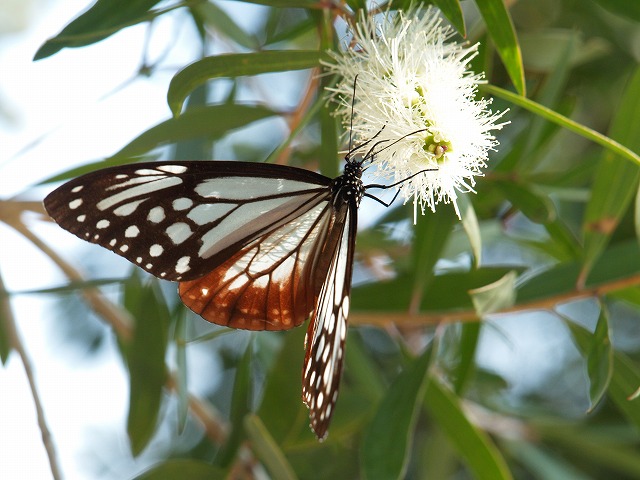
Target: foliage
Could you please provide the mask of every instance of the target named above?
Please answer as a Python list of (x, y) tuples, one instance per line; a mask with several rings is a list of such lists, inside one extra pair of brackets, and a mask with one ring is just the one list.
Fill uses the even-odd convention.
[[(113, 305), (99, 288), (102, 282), (84, 279), (21, 221), (20, 212), (41, 209), (31, 202), (0, 202), (0, 219), (38, 245), (67, 275), (70, 282), (51, 291), (64, 298), (78, 293), (115, 332), (132, 382), (128, 428), (133, 455), (139, 454), (155, 436), (168, 435), (159, 426), (177, 421), (182, 431), (195, 429), (200, 441), (187, 447), (177, 432), (155, 467), (136, 478), (227, 478), (264, 468), (272, 478), (640, 478), (640, 405), (633, 394), (640, 385), (640, 349), (623, 338), (637, 338), (640, 315), (640, 198), (638, 194), (640, 137), (640, 71), (633, 41), (640, 32), (637, 0), (523, 0), (519, 2), (480, 0), (461, 6), (459, 0), (434, 1), (466, 39), (483, 44), (473, 69), (486, 72), (485, 94), (493, 94), (499, 109), (510, 108), (510, 125), (499, 134), (500, 146), (475, 194), (465, 196), (461, 224), (447, 208), (421, 218), (410, 228), (411, 209), (396, 204), (359, 233), (356, 277), (341, 394), (328, 439), (318, 444), (308, 427), (307, 412), (300, 400), (303, 329), (282, 334), (230, 332), (205, 323), (175, 304), (175, 297), (136, 275), (121, 279), (123, 305)], [(36, 60), (101, 41), (128, 27), (172, 14), (194, 24), (202, 42), (193, 52), (210, 51), (211, 38), (222, 39), (229, 50), (210, 53), (176, 71), (166, 97), (173, 116), (139, 135), (112, 157), (57, 176), (59, 180), (107, 166), (159, 155), (170, 160), (212, 155), (213, 145), (254, 122), (280, 118), (291, 132), (274, 151), (246, 139), (234, 143), (238, 157), (292, 164), (332, 175), (338, 170), (338, 123), (321, 95), (330, 79), (318, 75), (327, 48), (340, 48), (341, 26), (369, 4), (354, 0), (338, 3), (303, 0), (245, 0), (260, 5), (260, 24), (249, 33), (215, 4), (207, 1), (164, 2), (99, 0), (38, 50)], [(294, 108), (286, 109), (264, 102), (244, 103), (237, 91), (254, 87), (254, 75), (293, 71), (307, 82)], [(517, 352), (505, 352), (497, 363), (492, 351), (533, 330), (526, 342), (542, 346), (551, 339), (563, 352), (534, 388), (522, 379), (538, 375), (536, 357), (519, 373), (508, 364)], [(0, 308), (0, 357), (3, 361), (18, 348), (7, 303), (12, 297), (3, 290)], [(194, 347), (217, 359), (221, 371), (193, 372), (185, 351)], [(212, 376), (207, 398), (189, 394), (187, 375)], [(231, 86), (225, 100), (211, 104), (206, 93), (221, 83)], [(566, 340), (546, 338), (537, 327), (550, 320)], [(409, 2), (395, 2), (378, 8), (399, 8)], [(150, 65), (149, 76), (162, 65)]]

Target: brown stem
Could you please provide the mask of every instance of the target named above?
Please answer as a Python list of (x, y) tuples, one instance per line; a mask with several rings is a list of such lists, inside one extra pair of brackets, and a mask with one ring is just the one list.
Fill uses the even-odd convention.
[[(51, 434), (47, 424), (42, 403), (38, 391), (34, 377), (32, 363), (27, 353), (17, 328), (13, 314), (10, 306), (8, 297), (0, 298), (0, 307), (2, 311), (1, 317), (4, 322), (5, 329), (7, 333), (10, 347), (17, 353), (21, 360), (28, 381), (35, 407), (37, 416), (37, 420), (48, 459), (52, 476), (54, 480), (61, 480), (62, 477), (57, 458), (56, 448)], [(5, 289), (1, 275), (0, 278), (0, 291), (4, 291)]]

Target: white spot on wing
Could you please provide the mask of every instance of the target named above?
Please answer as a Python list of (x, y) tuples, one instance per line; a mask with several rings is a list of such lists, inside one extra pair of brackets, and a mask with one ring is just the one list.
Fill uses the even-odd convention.
[(96, 223), (96, 228), (100, 229), (104, 229), (108, 227), (109, 227), (110, 223), (108, 220), (104, 219), (101, 220)]
[(188, 224), (182, 222), (178, 222), (169, 226), (165, 231), (175, 245), (181, 244), (183, 242), (191, 236), (192, 232)]
[(176, 199), (172, 202), (172, 206), (174, 210), (178, 211), (185, 210), (189, 208), (193, 205), (193, 201), (190, 199), (185, 197), (181, 197), (181, 198)]
[(187, 167), (182, 165), (163, 165), (157, 167), (157, 170), (160, 170), (164, 172), (176, 174), (180, 174), (185, 172), (187, 171)]
[(153, 192), (159, 191), (182, 183), (182, 179), (178, 177), (165, 178), (153, 179), (143, 184), (123, 190), (98, 202), (96, 206), (99, 210), (104, 210), (110, 208), (119, 203), (143, 195), (147, 195)]
[(165, 219), (165, 213), (163, 208), (159, 206), (156, 206), (151, 209), (148, 214), (147, 218), (150, 222), (155, 223), (159, 223)]
[(198, 225), (204, 225), (219, 219), (226, 214), (235, 208), (236, 204), (200, 204), (190, 210), (187, 216), (188, 218)]
[(164, 250), (162, 246), (158, 244), (155, 244), (150, 247), (149, 252), (150, 256), (152, 257), (156, 257), (160, 256), (163, 252)]
[(73, 193), (77, 193), (81, 191), (84, 187), (83, 185), (80, 185), (75, 187), (70, 191)]
[(75, 199), (68, 203), (70, 209), (76, 209), (82, 205), (83, 201), (82, 199)]
[(137, 175), (145, 176), (154, 175), (158, 175), (161, 173), (154, 169), (138, 169), (140, 170), (136, 170), (135, 173)]
[(119, 248), (122, 253), (123, 251), (123, 253), (127, 251), (128, 251), (129, 247), (129, 246), (125, 244), (123, 245)]
[(190, 270), (189, 264), (190, 260), (190, 256), (184, 256), (179, 259), (176, 265), (175, 269), (177, 273), (184, 273)]
[(134, 238), (138, 236), (140, 232), (139, 228), (134, 225), (130, 225), (125, 231), (125, 237), (130, 238)]
[(143, 199), (128, 203), (120, 206), (114, 209), (113, 213), (118, 216), (127, 216), (131, 214), (136, 210), (139, 205), (147, 199)]
[(278, 178), (261, 178), (238, 176), (230, 176), (207, 179), (196, 186), (195, 191), (201, 196), (205, 198), (222, 198), (232, 200), (236, 200), (258, 198), (268, 195), (283, 193), (301, 192), (315, 187), (320, 188), (324, 188), (326, 186)]
[(79, 222), (84, 222), (86, 219), (86, 215), (84, 214), (80, 215), (75, 219)]

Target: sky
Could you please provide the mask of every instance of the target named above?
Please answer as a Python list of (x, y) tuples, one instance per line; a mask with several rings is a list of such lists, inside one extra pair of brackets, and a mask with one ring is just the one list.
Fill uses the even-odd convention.
[[(75, 165), (103, 158), (115, 152), (141, 132), (171, 115), (165, 101), (167, 86), (175, 69), (159, 72), (151, 78), (135, 78), (143, 55), (145, 26), (132, 27), (102, 42), (83, 49), (64, 50), (45, 60), (32, 62), (33, 55), (44, 41), (55, 34), (91, 3), (87, 0), (1, 0), (0, 5), (0, 200), (17, 195), (23, 199), (40, 200), (52, 187), (32, 187), (44, 179)], [(89, 359), (69, 350), (56, 330), (53, 299), (35, 295), (17, 295), (11, 299), (20, 332), (35, 369), (35, 375), (65, 480), (127, 478), (150, 463), (151, 457), (127, 461), (128, 449), (124, 432), (128, 397), (127, 376), (112, 343)], [(17, 355), (12, 355), (7, 365), (0, 368), (0, 476), (1, 480), (46, 479), (51, 476), (24, 370)], [(535, 355), (547, 359), (547, 365), (562, 363), (563, 348), (556, 348), (566, 336), (554, 322), (525, 322), (515, 320), (502, 323), (497, 335), (511, 339), (480, 347), (485, 365), (497, 369), (510, 356), (510, 369), (501, 372), (515, 381), (530, 362), (527, 340), (543, 329), (550, 342), (536, 345)], [(37, 249), (4, 225), (0, 224), (0, 269), (8, 290), (15, 292), (62, 284), (66, 280)], [(171, 46), (166, 63), (178, 66), (188, 63), (190, 32), (177, 30), (170, 17), (156, 23), (148, 57), (155, 59)], [(72, 258), (71, 252), (80, 248), (92, 249), (55, 226), (34, 217), (29, 219), (34, 229), (67, 258)], [(536, 365), (538, 378), (546, 376), (544, 361)], [(106, 453), (96, 439), (111, 439)], [(113, 464), (110, 456), (115, 452), (121, 453), (122, 462)], [(509, 334), (515, 331), (528, 333), (515, 338)], [(250, 16), (240, 15), (237, 20), (247, 20)]]

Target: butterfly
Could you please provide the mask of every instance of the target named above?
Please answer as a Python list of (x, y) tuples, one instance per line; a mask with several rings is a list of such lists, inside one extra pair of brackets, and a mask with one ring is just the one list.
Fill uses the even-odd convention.
[(326, 437), (337, 399), (343, 362), (359, 205), (364, 195), (386, 204), (366, 191), (371, 188), (387, 188), (398, 185), (362, 184), (363, 163), (373, 158), (376, 144), (359, 160), (350, 155), (369, 141), (348, 152), (343, 174), (333, 179), (308, 170), (282, 165), (228, 161), (192, 161), (137, 163), (98, 170), (70, 181), (49, 194), (43, 201), (47, 212), (60, 226), (84, 240), (98, 244), (127, 259), (158, 278), (178, 282), (179, 295), (184, 304), (209, 322), (234, 328), (253, 330), (285, 330), (298, 326), (310, 317), (305, 342), (305, 356), (302, 374), (302, 397), (309, 410), (311, 428), (320, 440)]

